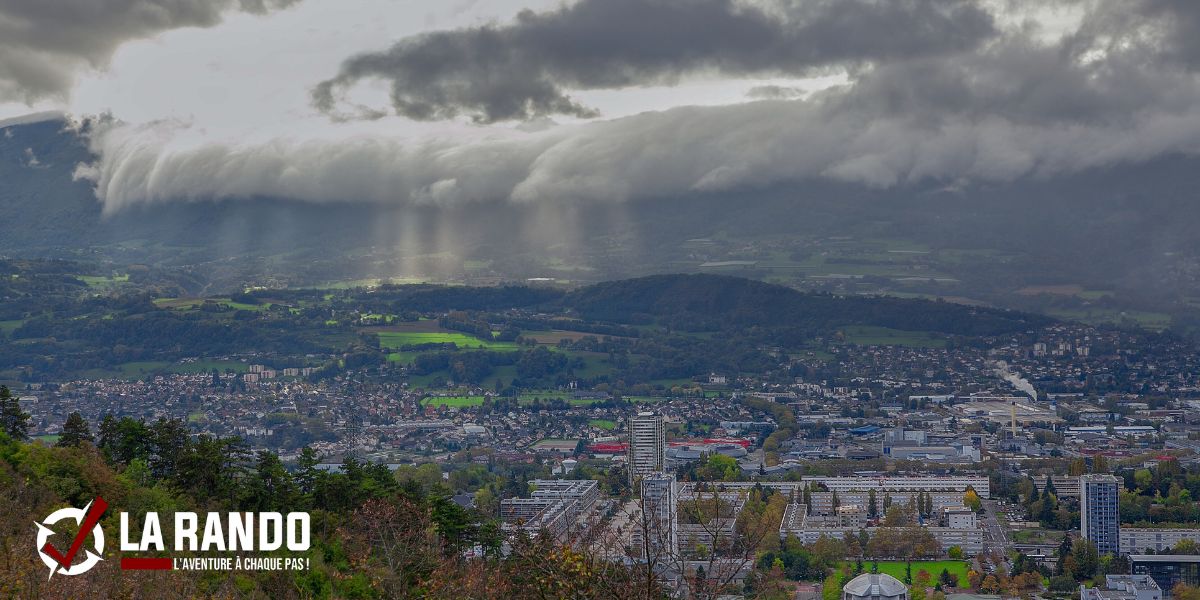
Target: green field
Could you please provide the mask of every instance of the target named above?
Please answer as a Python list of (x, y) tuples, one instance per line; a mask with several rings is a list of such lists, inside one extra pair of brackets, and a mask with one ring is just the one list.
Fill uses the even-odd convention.
[(386, 361), (407, 365), (412, 363), (415, 359), (415, 358), (421, 354), (420, 352), (391, 352), (386, 355)]
[(1064, 319), (1077, 321), (1092, 325), (1130, 324), (1143, 328), (1158, 331), (1166, 329), (1171, 323), (1171, 316), (1165, 313), (1142, 311), (1099, 308), (1089, 308), (1085, 309), (1050, 309), (1045, 312), (1052, 316)]
[[(961, 587), (967, 584), (967, 572), (970, 564), (965, 561), (948, 560), (940, 561), (915, 561), (911, 562), (912, 568), (912, 574), (914, 578), (921, 569), (927, 571), (935, 581), (943, 569), (947, 570), (952, 574), (958, 574)], [(879, 572), (891, 575), (903, 581), (907, 563), (903, 561), (878, 561)], [(864, 570), (869, 571), (873, 562), (868, 560), (864, 562)], [(846, 565), (853, 569), (855, 564), (847, 561)]]
[(580, 352), (567, 352), (569, 356), (582, 358), (585, 364), (584, 368), (575, 370), (575, 375), (582, 378), (592, 378), (605, 375), (611, 375), (614, 371), (613, 366), (608, 362), (606, 354), (602, 353)]
[(175, 364), (166, 369), (173, 373), (185, 374), (198, 373), (208, 373), (215, 369), (220, 373), (224, 373), (227, 371), (242, 373), (248, 372), (249, 366), (243, 362), (233, 361), (200, 360), (192, 362)]
[(842, 329), (845, 343), (867, 346), (882, 346), (886, 345), (903, 346), (917, 348), (941, 348), (946, 346), (946, 340), (929, 332), (919, 331), (908, 331), (872, 326), (848, 326)]
[(336, 290), (347, 290), (359, 288), (374, 288), (384, 284), (399, 285), (407, 285), (427, 283), (430, 279), (415, 277), (394, 277), (385, 279), (375, 278), (371, 278), (331, 281), (313, 285), (311, 289)]
[(623, 399), (636, 404), (646, 403), (647, 404), (661, 402), (669, 399), (665, 397), (651, 396), (627, 396)]
[(161, 361), (139, 361), (124, 363), (111, 369), (94, 369), (82, 372), (81, 376), (86, 378), (103, 379), (121, 379), (130, 380), (143, 379), (154, 375), (170, 373), (190, 374), (199, 373), (208, 373), (215, 368), (221, 373), (229, 371), (244, 373), (248, 371), (248, 365), (237, 361), (223, 361), (201, 360), (188, 363), (173, 363)]
[(485, 396), (458, 396), (434, 397), (430, 396), (422, 400), (422, 404), (428, 406), (444, 406), (452, 408), (462, 408), (479, 406), (483, 404)]
[(463, 333), (453, 332), (403, 332), (388, 331), (377, 333), (382, 349), (395, 349), (405, 346), (428, 344), (444, 344), (453, 343), (460, 348), (482, 348), (491, 350), (514, 351), (518, 349), (516, 343), (484, 340)]
[(157, 307), (165, 309), (186, 311), (191, 310), (209, 301), (219, 304), (225, 305), (234, 310), (261, 311), (267, 310), (272, 303), (252, 304), (233, 302), (229, 297), (219, 298), (159, 298), (152, 301)]
[(120, 364), (115, 371), (120, 377), (128, 379), (139, 379), (162, 371), (172, 363), (157, 361), (136, 361)]
[(610, 420), (606, 419), (593, 419), (589, 421), (589, 425), (597, 428), (611, 431), (615, 429), (617, 425), (615, 421)]
[(114, 286), (121, 283), (125, 283), (129, 281), (129, 275), (125, 274), (124, 275), (108, 276), (101, 276), (81, 275), (75, 277), (92, 288), (105, 288)]
[(535, 400), (547, 401), (552, 400), (561, 400), (566, 402), (572, 406), (588, 406), (597, 401), (595, 400), (583, 398), (573, 398), (570, 392), (548, 391), (532, 391), (530, 392), (521, 392), (518, 397), (519, 404), (524, 405), (529, 405)]
[(186, 298), (158, 298), (153, 301), (156, 307), (173, 310), (190, 310), (204, 303), (204, 299)]

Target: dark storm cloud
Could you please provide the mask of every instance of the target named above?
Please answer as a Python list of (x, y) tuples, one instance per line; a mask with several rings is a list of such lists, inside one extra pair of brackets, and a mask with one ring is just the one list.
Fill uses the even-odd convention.
[(1137, 51), (1157, 65), (1177, 65), (1194, 71), (1200, 68), (1200, 2), (1193, 0), (1124, 0), (1120, 2), (1098, 2), (1093, 6), (1088, 19), (1080, 31), (1080, 37), (1089, 42), (1105, 43), (1108, 47), (1127, 53)]
[(746, 96), (749, 98), (759, 100), (782, 100), (802, 98), (807, 94), (804, 90), (796, 87), (773, 85), (765, 85), (761, 86), (756, 86), (747, 91)]
[(1077, 48), (1078, 39), (1044, 45), (1019, 32), (999, 40), (980, 51), (957, 56), (910, 60), (881, 65), (860, 75), (846, 94), (835, 105), (839, 110), (856, 111), (869, 118), (901, 117), (933, 121), (953, 115), (975, 119), (993, 118), (1023, 124), (1062, 123), (1082, 126), (1130, 120), (1145, 112), (1178, 112), (1194, 109), (1200, 94), (1195, 75), (1179, 69), (1150, 68), (1140, 52), (1109, 52), (1100, 57), (1094, 47)]
[(76, 74), (86, 68), (104, 67), (118, 47), (127, 41), (149, 37), (168, 30), (185, 27), (209, 27), (220, 23), (223, 13), (236, 10), (261, 14), (289, 6), (301, 0), (4, 0), (0, 5), (0, 100), (32, 101), (49, 97), (64, 97), (71, 88)]
[[(1051, 33), (1027, 19), (982, 19), (1000, 29), (944, 46), (861, 39), (857, 48), (839, 37), (823, 37), (810, 51), (783, 52), (776, 43), (748, 47), (753, 35), (734, 27), (728, 41), (708, 30), (720, 52), (697, 46), (691, 35), (668, 27), (658, 39), (624, 30), (638, 26), (605, 21), (619, 30), (604, 38), (583, 36), (566, 16), (589, 5), (590, 1), (543, 16), (525, 15), (513, 27), (473, 29), (408, 39), (391, 51), (350, 61), (380, 60), (375, 69), (332, 81), (331, 93), (363, 76), (385, 76), (400, 84), (395, 65), (422, 55), (420, 78), (406, 65), (397, 95), (401, 112), (434, 119), (461, 113), (484, 120), (552, 112), (571, 89), (669, 81), (706, 70), (728, 73), (788, 73), (848, 64), (847, 83), (796, 99), (788, 88), (761, 88), (753, 95), (764, 100), (724, 106), (688, 106), (571, 126), (450, 128), (454, 135), (362, 138), (321, 142), (213, 140), (199, 130), (171, 123), (97, 128), (91, 143), (101, 159), (78, 174), (94, 182), (107, 211), (138, 203), (271, 196), (319, 202), (340, 201), (446, 205), (504, 200), (516, 203), (617, 202), (751, 189), (825, 178), (883, 188), (927, 182), (1006, 182), (1134, 163), (1172, 154), (1200, 155), (1200, 70), (1193, 49), (1197, 10), (1191, 2), (1062, 0), (1083, 15)], [(725, 15), (739, 23), (792, 23), (794, 29), (837, 8), (820, 2), (805, 22), (790, 3)], [(530, 47), (526, 41), (509, 48), (510, 37), (532, 31), (558, 54), (522, 64)], [(501, 85), (512, 79), (546, 84), (542, 104), (532, 105), (527, 87)], [(1027, 11), (1034, 0), (1002, 0), (979, 6), (1004, 5)], [(557, 38), (542, 30), (552, 22), (563, 26)], [(455, 51), (433, 52), (435, 37)], [(644, 5), (630, 0), (602, 0), (625, 6)], [(473, 45), (486, 38), (494, 44), (482, 50)], [(733, 6), (706, 0), (704, 6)], [(611, 49), (615, 39), (630, 42)]]
[(346, 116), (339, 106), (341, 92), (363, 79), (381, 79), (390, 83), (393, 106), (400, 115), (419, 120), (439, 120), (465, 115), (481, 123), (558, 114), (592, 118), (596, 112), (570, 98), (570, 90), (619, 88), (633, 85), (671, 83), (686, 75), (707, 72), (728, 76), (781, 74), (802, 75), (825, 69), (967, 50), (995, 34), (992, 15), (968, 0), (777, 0), (769, 3), (728, 0), (582, 0), (546, 14), (523, 11), (513, 24), (428, 33), (405, 39), (385, 51), (355, 56), (344, 62), (337, 76), (320, 84), (313, 92), (314, 105), (327, 113)]

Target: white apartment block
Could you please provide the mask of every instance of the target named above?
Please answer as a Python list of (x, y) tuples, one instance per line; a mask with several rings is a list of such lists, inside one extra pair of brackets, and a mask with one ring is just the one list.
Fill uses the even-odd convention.
[(1128, 554), (1148, 554), (1147, 549), (1153, 550), (1155, 554), (1171, 549), (1182, 540), (1190, 540), (1200, 543), (1200, 529), (1171, 529), (1129, 528), (1123, 527), (1119, 529), (1120, 547), (1121, 551)]
[(628, 465), (631, 484), (636, 484), (638, 479), (664, 470), (666, 454), (665, 430), (662, 416), (652, 412), (640, 412), (635, 416), (629, 422), (630, 435)]
[(969, 486), (983, 499), (990, 498), (990, 482), (987, 476), (911, 476), (891, 477), (887, 476), (867, 477), (804, 476), (801, 483), (821, 484), (830, 491), (844, 492), (855, 491), (867, 492), (874, 489), (878, 495), (889, 493), (895, 494), (906, 492), (933, 492), (942, 491), (964, 493)]

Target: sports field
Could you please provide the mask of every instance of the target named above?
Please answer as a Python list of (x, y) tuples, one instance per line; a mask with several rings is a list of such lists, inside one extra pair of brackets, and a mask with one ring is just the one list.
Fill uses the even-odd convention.
[[(919, 571), (924, 570), (929, 573), (935, 581), (943, 569), (948, 570), (951, 574), (958, 575), (960, 584), (965, 585), (967, 579), (968, 563), (964, 561), (950, 560), (940, 561), (912, 561), (912, 574), (914, 579)], [(903, 561), (878, 561), (879, 572), (888, 574), (900, 580), (904, 579), (907, 563)], [(869, 571), (873, 561), (865, 560), (864, 569)], [(855, 566), (853, 562), (846, 563), (852, 570)]]
[(484, 396), (430, 396), (422, 400), (422, 404), (428, 406), (444, 406), (452, 408), (458, 408), (473, 407), (482, 405), (484, 401)]
[(387, 349), (396, 349), (401, 347), (428, 344), (444, 344), (453, 343), (460, 348), (482, 348), (492, 350), (513, 351), (517, 350), (517, 345), (512, 342), (503, 342), (484, 340), (460, 332), (418, 332), (396, 331), (383, 331), (378, 333), (381, 347)]

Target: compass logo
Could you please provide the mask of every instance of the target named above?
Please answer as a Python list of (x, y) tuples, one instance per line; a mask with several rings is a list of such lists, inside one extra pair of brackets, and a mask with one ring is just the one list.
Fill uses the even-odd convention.
[[(79, 575), (88, 571), (100, 562), (104, 547), (104, 535), (98, 521), (107, 508), (107, 504), (102, 498), (98, 497), (82, 509), (70, 507), (57, 510), (40, 522), (35, 524), (38, 530), (37, 543), (38, 552), (42, 561), (50, 570), (50, 579), (57, 573), (69, 576)], [(80, 527), (66, 553), (60, 552), (56, 546), (49, 541), (56, 533), (48, 527), (65, 520), (72, 520)], [(93, 536), (94, 550), (84, 550), (85, 560), (73, 565), (74, 560), (86, 541), (89, 533)]]

